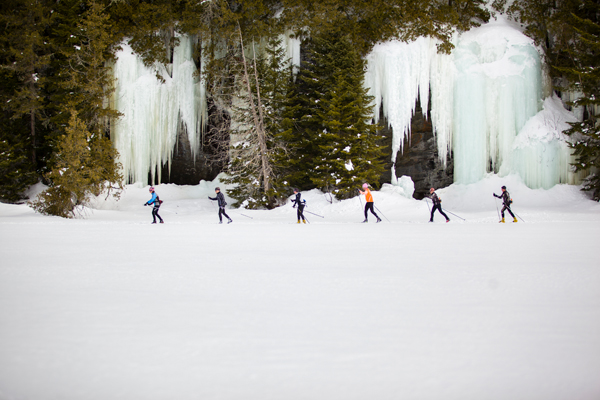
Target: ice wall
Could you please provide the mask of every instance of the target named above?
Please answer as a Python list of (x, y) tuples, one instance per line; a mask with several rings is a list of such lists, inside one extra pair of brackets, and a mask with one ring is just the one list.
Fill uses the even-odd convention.
[(529, 119), (520, 131), (513, 144), (513, 151), (509, 155), (509, 161), (502, 166), (501, 174), (518, 173), (526, 185), (533, 188), (543, 188), (548, 189), (558, 183), (576, 184), (583, 177), (573, 173), (570, 164), (576, 160), (572, 155), (567, 143), (568, 138), (563, 132), (571, 127), (568, 123), (577, 121), (577, 115), (564, 109), (561, 99), (555, 96), (545, 98), (542, 110), (533, 117)]
[[(194, 75), (197, 68), (192, 58), (194, 42), (190, 37), (179, 37), (180, 43), (174, 50), (173, 63), (166, 68), (160, 65), (152, 68), (145, 67), (140, 57), (136, 56), (128, 45), (123, 45), (114, 67), (114, 75), (116, 79), (116, 90), (112, 100), (115, 108), (124, 115), (111, 126), (111, 138), (120, 155), (120, 161), (123, 166), (125, 179), (129, 181), (147, 183), (150, 172), (152, 182), (161, 182), (161, 167), (171, 159), (179, 130), (185, 128), (192, 152), (199, 151), (202, 126), (207, 114), (204, 87)], [(164, 81), (157, 79), (157, 73)]]
[[(542, 108), (543, 98), (549, 94), (549, 87), (544, 76), (539, 54), (532, 41), (512, 24), (499, 15), (497, 19), (454, 38), (455, 49), (450, 55), (438, 54), (435, 41), (428, 38), (421, 38), (411, 43), (389, 42), (376, 46), (367, 58), (368, 64), (365, 82), (375, 100), (375, 118), (382, 111), (393, 129), (392, 162), (396, 159), (405, 138), (410, 138), (410, 124), (416, 101), (419, 97), (425, 116), (431, 94), (431, 120), (436, 138), (440, 160), (445, 166), (448, 152), (452, 150), (454, 158), (454, 181), (460, 183), (472, 183), (481, 179), (490, 171), (502, 175), (518, 172), (530, 187), (549, 187), (556, 183), (576, 181), (569, 168), (570, 153), (564, 135), (553, 134), (550, 127), (546, 127), (545, 139), (525, 146), (523, 141), (516, 141), (519, 133), (530, 119), (535, 117)], [(539, 158), (539, 151), (545, 151), (545, 169), (531, 160)], [(545, 115), (564, 111), (561, 105), (562, 111), (555, 107), (549, 108)], [(396, 179), (392, 166), (392, 181)]]

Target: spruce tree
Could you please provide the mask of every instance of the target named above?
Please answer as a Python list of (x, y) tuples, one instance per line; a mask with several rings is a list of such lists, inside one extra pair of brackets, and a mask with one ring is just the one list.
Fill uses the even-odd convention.
[(232, 136), (231, 158), (227, 170), (228, 177), (223, 181), (234, 186), (228, 191), (229, 195), (236, 200), (235, 206), (243, 206), (247, 208), (273, 208), (284, 195), (277, 180), (276, 155), (282, 149), (276, 137), (281, 128), (281, 118), (288, 77), (291, 73), (279, 38), (269, 37), (265, 49), (257, 53), (255, 44), (250, 44), (252, 59), (247, 60), (245, 56), (239, 57), (244, 63), (237, 78), (238, 86), (232, 105)]
[[(598, 114), (600, 107), (600, 71), (597, 66), (600, 65), (600, 6), (596, 0), (515, 0), (507, 9), (509, 15), (524, 25), (526, 34), (532, 37), (545, 51), (545, 58), (548, 65), (554, 88), (560, 94), (566, 91), (578, 94), (578, 99), (568, 103), (568, 107), (581, 107), (584, 111), (582, 121), (573, 124), (565, 133), (571, 136), (571, 145), (578, 160), (573, 165), (575, 171), (588, 171), (590, 174), (584, 182), (583, 189), (593, 192), (594, 199), (600, 200), (600, 178), (598, 174), (600, 167), (600, 144)], [(498, 0), (494, 3), (498, 9), (502, 10), (506, 1)]]
[(584, 121), (572, 123), (572, 127), (566, 132), (573, 139), (571, 145), (578, 160), (574, 164), (575, 171), (586, 171), (590, 173), (583, 183), (583, 190), (591, 191), (594, 199), (600, 202), (600, 122), (598, 112), (600, 108), (600, 57), (600, 6), (595, 2), (596, 12), (590, 15), (595, 16), (594, 20), (587, 18), (582, 18), (572, 13), (571, 20), (573, 29), (576, 33), (572, 41), (573, 45), (567, 49), (572, 61), (572, 67), (562, 67), (557, 69), (571, 82), (570, 88), (579, 92), (583, 95), (571, 103), (575, 107), (582, 107), (584, 111)]
[[(55, 150), (49, 164), (51, 171), (45, 176), (50, 184), (49, 189), (40, 195), (34, 203), (34, 207), (38, 212), (66, 217), (73, 216), (78, 206), (85, 206), (90, 195), (98, 195), (105, 190), (122, 189), (122, 178), (117, 160), (118, 155), (108, 138), (108, 129), (111, 119), (118, 118), (118, 113), (109, 107), (107, 99), (114, 89), (111, 74), (110, 65), (113, 60), (116, 44), (110, 29), (110, 23), (102, 5), (91, 1), (89, 6), (70, 36), (69, 46), (63, 47), (61, 53), (67, 68), (61, 69), (55, 81), (56, 87), (63, 100), (60, 104), (55, 104), (59, 111), (55, 123), (59, 132), (64, 132), (56, 141)], [(71, 116), (65, 126), (63, 122), (65, 114)]]
[(291, 184), (302, 189), (316, 188), (333, 193), (339, 200), (357, 195), (356, 190), (364, 181), (376, 185), (383, 169), (380, 159), (384, 150), (378, 146), (376, 133), (377, 127), (371, 124), (372, 114), (372, 101), (363, 85), (364, 77), (364, 61), (353, 47), (347, 35), (340, 28), (332, 27), (329, 31), (312, 38), (308, 48), (307, 61), (301, 68), (298, 78), (298, 87), (294, 102), (290, 102), (286, 130), (283, 134), (290, 142), (293, 150), (292, 160), (289, 164), (287, 177)]

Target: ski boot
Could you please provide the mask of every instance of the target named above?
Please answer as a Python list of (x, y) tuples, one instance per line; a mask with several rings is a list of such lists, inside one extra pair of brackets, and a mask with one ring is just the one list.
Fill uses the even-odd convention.
[(298, 219), (297, 224), (300, 224), (302, 222), (299, 220)]
[(503, 218), (498, 222), (503, 223), (505, 223), (505, 219)]
[(232, 219), (229, 219), (228, 221), (228, 225), (229, 224), (233, 222)]
[(450, 222), (450, 219), (448, 219), (447, 218), (446, 223)]
[(368, 223), (368, 221), (366, 218), (363, 222), (362, 220), (362, 223)]
[(306, 224), (306, 220), (303, 219), (302, 221), (305, 225)]
[(517, 219), (515, 216), (513, 222), (515, 223), (519, 221)]
[(378, 216), (376, 223), (378, 223), (382, 221)]

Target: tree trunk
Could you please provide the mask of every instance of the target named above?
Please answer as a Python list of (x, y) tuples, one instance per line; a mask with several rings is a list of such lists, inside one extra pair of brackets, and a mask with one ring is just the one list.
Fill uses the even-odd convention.
[[(241, 50), (244, 69), (244, 78), (246, 82), (248, 93), (248, 97), (258, 139), (261, 155), (261, 167), (263, 178), (263, 183), (265, 194), (270, 188), (270, 165), (268, 161), (267, 154), (266, 138), (265, 135), (262, 114), (262, 110), (260, 110), (260, 94), (258, 95), (259, 109), (258, 114), (255, 106), (249, 79), (249, 75), (247, 69), (247, 62), (245, 57), (243, 41), (241, 30), (238, 23), (238, 30), (240, 37)], [(258, 79), (255, 65), (255, 72), (258, 94)]]

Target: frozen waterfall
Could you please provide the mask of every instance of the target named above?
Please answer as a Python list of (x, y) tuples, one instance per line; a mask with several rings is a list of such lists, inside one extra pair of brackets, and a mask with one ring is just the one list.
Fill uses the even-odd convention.
[[(149, 173), (153, 182), (160, 182), (162, 165), (170, 161), (179, 131), (184, 128), (193, 153), (199, 150), (202, 126), (207, 114), (204, 86), (195, 75), (197, 69), (192, 57), (194, 44), (192, 38), (179, 36), (180, 43), (173, 51), (173, 62), (166, 67), (159, 65), (149, 69), (127, 44), (123, 44), (114, 67), (114, 75), (117, 81), (116, 90), (113, 96), (113, 106), (123, 115), (112, 125), (111, 136), (114, 144), (119, 152), (125, 179), (129, 181), (147, 183)], [(157, 73), (164, 81), (157, 79)]]
[[(405, 138), (410, 138), (410, 123), (418, 98), (426, 116), (430, 95), (431, 119), (441, 162), (446, 166), (448, 151), (452, 151), (454, 158), (454, 181), (460, 183), (474, 183), (492, 171), (503, 176), (517, 172), (526, 184), (533, 188), (548, 188), (558, 183), (574, 183), (576, 179), (569, 165), (573, 160), (562, 132), (568, 125), (559, 123), (576, 117), (564, 109), (558, 100), (543, 102), (550, 94), (549, 84), (543, 73), (539, 54), (531, 40), (520, 32), (515, 25), (498, 16), (496, 20), (457, 36), (454, 40), (455, 48), (450, 55), (438, 54), (435, 40), (423, 37), (411, 43), (389, 42), (377, 45), (367, 59), (368, 65), (365, 84), (375, 98), (375, 118), (379, 117), (381, 110), (393, 130), (392, 161), (396, 160), (397, 152), (401, 151)], [(392, 166), (392, 180), (396, 178)]]

